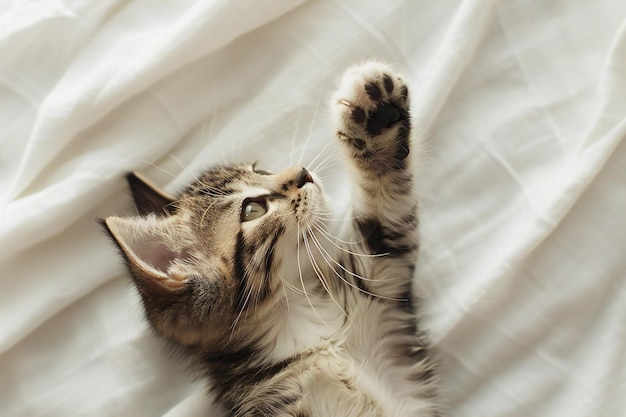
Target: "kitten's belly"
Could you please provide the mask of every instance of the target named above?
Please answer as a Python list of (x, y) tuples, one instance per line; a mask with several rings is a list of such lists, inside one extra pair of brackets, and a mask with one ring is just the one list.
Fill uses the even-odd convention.
[(424, 393), (422, 383), (413, 379), (415, 372), (420, 365), (403, 355), (414, 336), (407, 331), (403, 333), (397, 329), (408, 328), (406, 321), (412, 319), (409, 314), (387, 304), (381, 303), (364, 298), (355, 301), (354, 305), (350, 306), (351, 318), (346, 324), (346, 328), (336, 334), (346, 335), (335, 339), (316, 351), (306, 368), (309, 372), (301, 376), (300, 380), (309, 403), (307, 408), (311, 411), (311, 416), (325, 417), (330, 416), (368, 416), (385, 417), (430, 416), (433, 408), (429, 401), (419, 394)]
[[(426, 411), (432, 407), (424, 400), (419, 398), (419, 383), (410, 380), (407, 369), (396, 366), (389, 366), (385, 371), (378, 374), (374, 374), (371, 369), (364, 369), (359, 372), (359, 382), (374, 398), (378, 400), (385, 416), (403, 417), (410, 416), (430, 416)], [(419, 412), (424, 409), (424, 413)]]
[[(287, 316), (294, 322), (286, 321), (281, 334), (277, 336), (274, 352), (275, 360), (296, 356), (301, 352), (309, 352), (288, 372), (300, 383), (309, 417), (315, 416), (324, 417), (329, 416), (356, 417), (371, 416), (382, 417), (431, 416), (433, 408), (429, 398), (424, 400), (425, 384), (414, 378), (421, 365), (404, 355), (413, 344), (418, 345), (417, 336), (411, 333), (412, 325), (413, 316), (392, 303), (384, 303), (365, 297), (358, 297), (348, 302), (346, 306), (350, 313), (348, 321), (335, 312), (328, 313), (318, 305), (317, 312), (328, 322), (317, 326), (301, 321), (302, 315)], [(333, 331), (328, 323), (338, 325)], [(292, 306), (292, 313), (296, 312), (297, 306)], [(331, 321), (335, 315), (341, 320)]]
[(403, 356), (407, 348), (411, 346), (413, 339), (417, 345), (417, 336), (411, 333), (397, 330), (407, 327), (407, 321), (412, 319), (411, 315), (396, 308), (391, 308), (389, 304), (381, 303), (368, 299), (361, 299), (358, 305), (353, 306), (353, 317), (357, 317), (352, 323), (346, 346), (345, 354), (350, 356), (355, 375), (363, 389), (367, 390), (382, 406), (385, 416), (426, 416), (431, 414), (425, 411), (431, 408), (426, 400), (420, 398), (422, 383), (413, 379), (420, 365), (409, 358)]
[(376, 364), (360, 362), (343, 349), (330, 348), (327, 353), (321, 354), (315, 361), (314, 371), (300, 378), (306, 395), (310, 417), (328, 417), (332, 416), (353, 417), (385, 417), (430, 416), (427, 411), (430, 407), (422, 400), (416, 399), (419, 392), (419, 385), (407, 378), (407, 369), (397, 366), (388, 366), (383, 373)]

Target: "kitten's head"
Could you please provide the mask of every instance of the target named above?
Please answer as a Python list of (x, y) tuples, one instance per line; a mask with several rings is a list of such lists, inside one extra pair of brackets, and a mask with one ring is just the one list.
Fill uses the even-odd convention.
[(238, 340), (263, 312), (272, 309), (283, 292), (281, 280), (299, 276), (299, 269), (311, 264), (304, 250), (304, 235), (313, 231), (314, 224), (320, 222), (319, 214), (326, 210), (323, 195), (318, 181), (303, 167), (293, 167), (276, 174), (259, 170), (247, 164), (212, 168), (175, 198), (159, 191), (136, 174), (129, 175), (128, 180), (140, 217), (123, 218), (111, 216), (102, 222), (124, 257), (142, 300), (146, 316), (151, 326), (157, 333), (177, 344), (206, 349), (217, 349), (229, 340)]

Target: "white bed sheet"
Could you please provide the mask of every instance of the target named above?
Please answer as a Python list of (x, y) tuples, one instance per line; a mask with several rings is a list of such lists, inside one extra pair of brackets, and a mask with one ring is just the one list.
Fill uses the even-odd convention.
[[(442, 365), (442, 395), (450, 416), (626, 416), (626, 94), (626, 3), (622, 0), (438, 0), (367, 2), (356, 0), (284, 1), (102, 0), (4, 1), (0, 1), (0, 189), (3, 193), (0, 236), (0, 410), (1, 416), (176, 416), (221, 415), (181, 364), (167, 357), (142, 320), (137, 300), (115, 251), (96, 225), (95, 217), (133, 213), (123, 175), (136, 169), (173, 192), (212, 163), (235, 160), (254, 161), (275, 170), (300, 161), (308, 165), (316, 154), (333, 155), (325, 102), (343, 68), (371, 57), (391, 62), (411, 80), (414, 122), (425, 143), (419, 162), (422, 246), (416, 280), (422, 299), (423, 324), (430, 332)], [(328, 166), (326, 186), (340, 208), (345, 202), (339, 167)]]

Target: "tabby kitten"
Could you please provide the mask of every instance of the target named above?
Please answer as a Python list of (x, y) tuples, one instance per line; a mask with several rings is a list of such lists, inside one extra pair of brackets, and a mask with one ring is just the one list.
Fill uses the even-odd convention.
[(435, 367), (429, 356), (427, 341), (417, 324), (411, 287), (418, 247), (416, 204), (409, 152), (410, 126), (408, 89), (402, 78), (386, 65), (370, 62), (347, 70), (331, 102), (336, 134), (350, 168), (353, 192), (350, 234), (344, 241), (333, 238), (328, 229), (328, 211), (318, 177), (297, 165), (276, 174), (256, 169), (254, 165), (230, 165), (211, 168), (176, 197), (163, 193), (135, 174), (128, 175), (129, 183), (140, 217), (109, 217), (102, 222), (126, 261), (152, 329), (194, 362), (200, 373), (208, 377), (217, 399), (224, 405), (228, 416), (437, 416)]

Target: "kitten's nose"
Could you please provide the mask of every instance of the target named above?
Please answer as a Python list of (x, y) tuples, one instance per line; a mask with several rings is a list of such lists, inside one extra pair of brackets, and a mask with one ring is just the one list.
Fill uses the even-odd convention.
[(278, 185), (282, 190), (283, 192), (287, 192), (290, 189), (299, 189), (303, 187), (307, 183), (315, 183), (310, 173), (304, 168), (300, 166), (293, 166), (288, 168), (281, 172), (277, 175)]
[(303, 166), (298, 174), (297, 173), (296, 184), (297, 188), (301, 188), (308, 182), (312, 183), (314, 182), (312, 177), (308, 171), (307, 171)]

